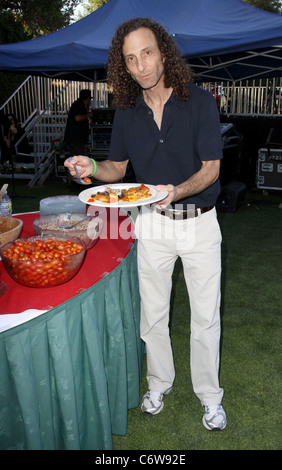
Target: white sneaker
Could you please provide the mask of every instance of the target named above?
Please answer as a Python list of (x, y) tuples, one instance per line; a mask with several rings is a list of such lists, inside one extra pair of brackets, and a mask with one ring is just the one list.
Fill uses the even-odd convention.
[(142, 399), (141, 408), (142, 412), (154, 415), (160, 413), (162, 410), (164, 406), (164, 396), (168, 394), (171, 391), (172, 387), (167, 390), (167, 391), (163, 393), (155, 391), (149, 390), (146, 392)]
[(203, 419), (202, 421), (205, 428), (209, 430), (222, 430), (226, 428), (227, 422), (226, 415), (224, 409), (220, 403), (219, 405), (209, 406), (204, 406), (204, 414)]

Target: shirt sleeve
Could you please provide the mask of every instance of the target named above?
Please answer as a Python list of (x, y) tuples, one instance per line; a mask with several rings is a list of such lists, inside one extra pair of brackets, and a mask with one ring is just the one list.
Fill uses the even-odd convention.
[(222, 150), (222, 138), (220, 124), (219, 114), (215, 98), (208, 92), (204, 92), (203, 96), (200, 103), (199, 112), (199, 120), (198, 135), (196, 140), (197, 144), (197, 149), (198, 155), (201, 161), (206, 161), (222, 159), (223, 155)]
[(78, 116), (76, 115), (86, 114), (87, 111), (85, 107), (84, 103), (77, 100), (78, 101), (74, 102), (71, 108), (71, 113), (73, 117)]

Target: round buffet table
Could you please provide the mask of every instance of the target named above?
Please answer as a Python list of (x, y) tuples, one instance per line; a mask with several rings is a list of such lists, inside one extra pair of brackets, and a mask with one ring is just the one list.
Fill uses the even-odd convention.
[[(112, 450), (112, 434), (126, 435), (128, 409), (138, 406), (143, 352), (143, 346), (139, 332), (140, 307), (136, 255), (136, 243), (132, 234), (132, 222), (125, 212), (113, 208), (100, 215), (104, 220), (103, 234), (97, 244), (87, 252), (83, 265), (75, 277), (63, 285), (46, 289), (25, 287), (11, 280), (0, 261), (0, 277), (8, 286), (7, 292), (0, 299), (0, 449), (65, 450)], [(16, 215), (24, 221), (21, 236), (34, 236), (32, 222), (38, 213)]]

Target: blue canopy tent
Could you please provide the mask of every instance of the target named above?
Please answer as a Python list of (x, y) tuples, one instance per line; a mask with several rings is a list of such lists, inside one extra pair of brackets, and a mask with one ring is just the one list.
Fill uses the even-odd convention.
[(27, 74), (82, 80), (96, 80), (106, 75), (107, 57), (111, 39), (117, 26), (127, 19), (140, 16), (151, 17), (165, 26), (179, 47), (184, 57), (188, 60), (199, 80), (207, 81), (240, 80), (249, 78), (282, 76), (282, 15), (269, 13), (253, 7), (240, 0), (109, 0), (109, 2), (88, 16), (61, 30), (33, 40), (10, 44), (0, 45), (0, 71), (23, 72)]

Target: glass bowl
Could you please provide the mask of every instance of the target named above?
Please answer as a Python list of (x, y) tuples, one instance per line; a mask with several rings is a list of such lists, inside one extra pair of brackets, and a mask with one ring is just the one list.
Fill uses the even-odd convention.
[[(93, 247), (99, 240), (103, 227), (103, 220), (95, 215), (91, 216), (77, 213), (76, 214), (66, 213), (61, 214), (47, 215), (36, 218), (33, 222), (33, 227), (36, 234), (41, 235), (49, 234), (57, 237), (63, 235), (78, 238), (84, 242), (87, 250)], [(60, 227), (60, 225), (71, 225), (76, 223), (81, 221), (79, 224), (72, 228), (68, 228)]]
[(58, 286), (70, 280), (78, 272), (82, 265), (86, 251), (85, 244), (79, 239), (71, 237), (56, 237), (48, 235), (39, 236), (20, 238), (12, 242), (9, 242), (0, 248), (0, 254), (2, 258), (3, 264), (9, 275), (16, 281), (24, 286), (41, 288)]

